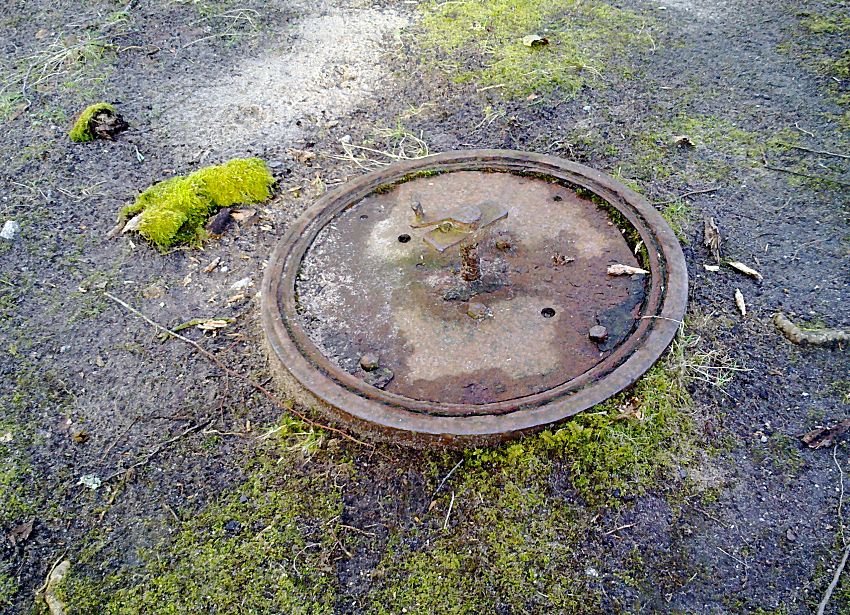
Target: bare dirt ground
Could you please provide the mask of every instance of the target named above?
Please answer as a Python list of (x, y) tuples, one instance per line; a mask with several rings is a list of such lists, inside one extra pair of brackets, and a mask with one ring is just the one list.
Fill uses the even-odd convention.
[[(815, 613), (850, 540), (846, 516), (848, 444), (810, 451), (797, 436), (850, 417), (850, 361), (845, 347), (796, 347), (777, 332), (770, 319), (777, 310), (810, 327), (850, 326), (850, 186), (846, 1), (622, 0), (613, 8), (632, 16), (615, 30), (599, 13), (579, 40), (591, 55), (633, 28), (636, 34), (578, 82), (539, 82), (540, 71), (486, 73), (500, 46), (448, 48), (426, 15), (456, 9), (440, 24), (466, 24), (462, 8), (472, 3), (493, 21), (471, 22), (476, 37), (529, 34), (527, 20), (501, 22), (480, 2), (144, 0), (130, 2), (10, 0), (2, 5), (0, 220), (21, 225), (15, 238), (0, 243), (0, 613), (46, 612), (43, 583), (57, 562), (71, 562), (63, 583), (48, 592), (70, 613), (638, 613)], [(204, 316), (236, 319), (216, 336), (190, 329), (185, 333), (244, 375), (269, 383), (256, 297), (265, 260), (292, 220), (326, 190), (392, 159), (473, 147), (527, 150), (563, 156), (610, 173), (638, 189), (674, 222), (683, 240), (691, 281), (690, 316), (680, 343), (637, 393), (649, 426), (589, 417), (552, 440), (537, 436), (492, 451), (414, 452), (387, 445), (361, 447), (292, 419), (239, 378), (227, 376), (184, 343), (158, 340), (155, 330), (104, 294), (116, 295), (166, 327)], [(202, 248), (161, 254), (136, 236), (107, 239), (119, 208), (156, 181), (237, 156), (258, 156), (268, 161), (279, 185), (255, 224), (237, 225)], [(72, 143), (66, 137), (75, 113), (98, 99), (115, 103), (132, 127), (114, 142)], [(723, 236), (723, 256), (748, 263), (764, 275), (762, 283), (724, 268), (713, 274), (703, 240), (703, 217), (713, 216)], [(563, 17), (583, 2), (514, 3), (540, 31), (570, 32)], [(826, 613), (850, 613), (850, 569), (827, 603)], [(749, 310), (742, 317), (733, 301), (738, 288)], [(694, 148), (670, 145), (675, 135), (688, 135)]]

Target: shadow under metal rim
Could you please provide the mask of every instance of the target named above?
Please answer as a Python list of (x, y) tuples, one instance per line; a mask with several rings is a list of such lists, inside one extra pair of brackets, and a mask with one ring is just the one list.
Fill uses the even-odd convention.
[[(684, 316), (687, 302), (687, 270), (681, 247), (669, 225), (646, 199), (606, 174), (577, 163), (545, 155), (508, 150), (470, 150), (443, 153), (416, 160), (400, 162), (359, 177), (325, 195), (295, 221), (269, 258), (261, 289), (261, 315), (272, 367), (279, 382), (299, 403), (316, 408), (335, 422), (365, 436), (420, 447), (443, 445), (456, 447), (494, 443), (543, 429), (598, 404), (633, 384), (660, 358), (676, 334)], [(355, 204), (380, 187), (408, 181), (423, 172), (480, 171), (484, 170), (534, 175), (590, 190), (627, 218), (639, 234), (647, 249), (650, 272), (646, 298), (635, 330), (614, 352), (593, 368), (566, 383), (537, 394), (496, 403), (474, 406), (480, 412), (491, 407), (495, 413), (470, 416), (441, 416), (441, 406), (463, 411), (463, 404), (440, 404), (414, 400), (372, 387), (332, 363), (311, 343), (296, 314), (295, 285), (301, 262), (320, 230), (342, 210)]]

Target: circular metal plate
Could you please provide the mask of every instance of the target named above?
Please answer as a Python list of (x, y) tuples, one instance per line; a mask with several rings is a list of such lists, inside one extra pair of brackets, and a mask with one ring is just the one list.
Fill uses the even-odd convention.
[[(633, 383), (659, 358), (674, 336), (686, 308), (687, 276), (682, 251), (672, 231), (648, 202), (608, 176), (578, 164), (546, 156), (510, 151), (481, 150), (449, 153), (398, 164), (370, 173), (324, 196), (294, 224), (271, 257), (263, 283), (263, 323), (277, 375), (290, 394), (359, 431), (420, 445), (486, 443), (542, 428), (593, 406)], [(474, 227), (480, 262), (480, 278), (469, 283), (461, 276), (461, 241)], [(612, 263), (646, 268), (649, 275), (611, 276), (606, 270)], [(363, 356), (378, 360), (379, 370), (365, 371), (360, 363)], [(436, 232), (433, 222), (450, 219), (450, 232)], [(589, 336), (590, 328), (602, 325), (607, 332), (605, 339)]]

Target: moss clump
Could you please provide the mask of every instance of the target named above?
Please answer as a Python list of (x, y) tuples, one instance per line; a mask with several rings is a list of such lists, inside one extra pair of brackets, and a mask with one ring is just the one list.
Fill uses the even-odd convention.
[(109, 103), (102, 102), (91, 105), (83, 110), (79, 116), (69, 134), (71, 141), (76, 142), (86, 142), (94, 140), (95, 136), (91, 128), (91, 124), (93, 119), (97, 114), (105, 112), (115, 115), (116, 111), (115, 107)]
[(277, 443), (266, 446), (254, 463), (245, 482), (199, 512), (180, 516), (187, 517), (175, 537), (142, 556), (144, 563), (141, 569), (133, 567), (102, 577), (101, 562), (111, 559), (96, 548), (76, 556), (74, 566), (60, 589), (68, 614), (108, 615), (242, 613), (300, 613), (317, 615), (333, 613), (335, 594), (334, 554), (341, 537), (337, 534), (342, 505), (340, 482), (350, 473), (350, 465), (332, 460), (319, 450), (321, 434), (288, 417), (282, 422)]
[[(558, 87), (573, 96), (583, 85), (600, 81), (604, 72), (629, 75), (625, 60), (637, 51), (652, 46), (652, 39), (646, 32), (647, 21), (631, 12), (594, 0), (463, 0), (455, 3), (432, 0), (423, 5), (426, 49), (436, 51), (436, 59), (460, 81), (475, 80), (486, 86), (497, 87), (507, 95), (524, 95), (534, 92), (548, 92)], [(531, 47), (523, 43), (523, 37), (530, 34), (546, 35), (549, 44)]]
[(218, 208), (262, 202), (269, 198), (274, 180), (265, 162), (258, 158), (234, 159), (224, 164), (201, 169), (187, 176), (178, 176), (153, 185), (137, 197), (135, 203), (124, 208), (121, 213), (124, 219), (141, 213), (137, 231), (163, 251), (179, 243), (198, 244), (204, 237), (203, 226), (208, 217)]

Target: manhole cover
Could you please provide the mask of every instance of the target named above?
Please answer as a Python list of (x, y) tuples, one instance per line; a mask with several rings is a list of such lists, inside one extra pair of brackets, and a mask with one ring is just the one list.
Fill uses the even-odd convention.
[[(288, 393), (358, 431), (419, 445), (489, 443), (547, 426), (595, 405), (633, 383), (659, 358), (675, 334), (686, 307), (687, 277), (682, 251), (669, 226), (646, 200), (606, 175), (578, 164), (541, 155), (508, 151), (464, 151), (397, 164), (366, 175), (323, 197), (293, 225), (270, 259), (263, 285), (263, 321), (275, 369)], [(611, 275), (611, 264), (646, 270), (648, 274)]]

